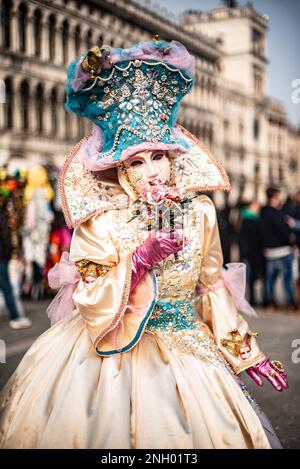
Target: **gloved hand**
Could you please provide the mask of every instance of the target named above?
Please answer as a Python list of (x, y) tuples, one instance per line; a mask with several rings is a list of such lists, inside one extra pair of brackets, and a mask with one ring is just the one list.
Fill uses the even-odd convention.
[(161, 261), (166, 258), (171, 254), (178, 252), (183, 249), (183, 245), (186, 240), (178, 235), (174, 232), (167, 233), (162, 230), (157, 230), (154, 235), (148, 238), (135, 250), (132, 256), (133, 268), (130, 291), (134, 290), (134, 289), (146, 272)]
[(263, 376), (267, 378), (276, 390), (281, 391), (288, 388), (288, 384), (287, 375), (284, 370), (280, 362), (274, 361), (270, 361), (266, 356), (265, 358), (253, 366), (252, 366), (246, 370), (249, 376), (255, 381), (258, 386), (263, 386), (263, 382), (260, 376)]

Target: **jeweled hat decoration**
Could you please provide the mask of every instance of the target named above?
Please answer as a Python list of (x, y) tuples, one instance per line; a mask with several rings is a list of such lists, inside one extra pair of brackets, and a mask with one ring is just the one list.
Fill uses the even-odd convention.
[(180, 102), (185, 95), (191, 91), (194, 81), (194, 60), (183, 45), (175, 41), (168, 42), (157, 39), (153, 42), (140, 42), (127, 49), (115, 48), (108, 46), (93, 48), (79, 60), (72, 61), (68, 69), (68, 79), (66, 85), (66, 109), (80, 116), (89, 118), (95, 125), (92, 136), (85, 146), (85, 162), (89, 170), (101, 170), (117, 166), (120, 161), (125, 159), (138, 151), (151, 148), (184, 152), (190, 147), (189, 143), (174, 127)]

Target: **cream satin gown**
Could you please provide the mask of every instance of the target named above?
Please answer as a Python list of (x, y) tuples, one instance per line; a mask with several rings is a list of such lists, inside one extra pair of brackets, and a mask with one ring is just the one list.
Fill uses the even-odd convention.
[[(143, 241), (134, 235), (134, 223), (126, 224), (129, 214), (125, 211), (111, 211), (96, 216), (74, 230), (70, 255), (76, 263), (84, 260), (104, 266), (104, 273), (88, 286), (80, 279), (73, 297), (76, 308), (71, 319), (58, 322), (38, 338), (30, 348), (0, 394), (0, 448), (166, 448), (170, 449), (215, 448), (268, 448), (281, 446), (271, 426), (240, 380), (238, 374), (261, 359), (262, 355), (253, 337), (250, 359), (244, 362), (221, 345), (221, 339), (227, 336), (229, 330), (238, 329), (242, 334), (249, 330), (246, 322), (238, 312), (227, 289), (222, 287), (197, 298), (196, 285), (212, 285), (219, 279), (222, 257), (214, 206), (207, 196), (194, 198), (189, 235), (190, 242), (177, 257), (171, 256), (146, 275), (136, 292), (129, 293), (132, 250)], [(148, 237), (146, 230), (140, 236)]]

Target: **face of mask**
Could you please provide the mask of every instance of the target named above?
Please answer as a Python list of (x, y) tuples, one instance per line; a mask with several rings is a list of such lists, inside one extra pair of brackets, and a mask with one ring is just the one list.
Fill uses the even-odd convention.
[(166, 152), (161, 150), (149, 150), (137, 153), (124, 161), (124, 165), (127, 171), (127, 174), (130, 181), (136, 189), (140, 195), (142, 191), (151, 187), (151, 183), (159, 180), (163, 183), (169, 182), (171, 174), (171, 167), (169, 159)]

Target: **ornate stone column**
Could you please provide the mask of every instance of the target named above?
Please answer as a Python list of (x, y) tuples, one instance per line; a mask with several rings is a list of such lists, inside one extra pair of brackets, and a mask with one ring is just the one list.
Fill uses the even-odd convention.
[(63, 59), (62, 38), (62, 24), (64, 20), (65, 19), (61, 16), (57, 16), (57, 19), (55, 29), (55, 53), (54, 64), (58, 65), (62, 65), (63, 63)]
[(28, 91), (28, 134), (31, 136), (33, 134), (34, 130), (34, 119), (33, 112), (34, 94), (33, 96), (34, 83), (32, 79), (28, 81), (29, 88)]
[(52, 130), (51, 113), (51, 91), (47, 85), (48, 84), (45, 84), (44, 93), (44, 132), (45, 136), (50, 137), (51, 137)]
[(41, 60), (44, 61), (48, 61), (50, 57), (49, 44), (49, 14), (48, 14), (42, 18), (41, 25)]
[(3, 129), (5, 124), (4, 114), (5, 112), (5, 104), (7, 100), (5, 83), (4, 80), (1, 74), (0, 79), (0, 129)]
[(25, 33), (26, 37), (26, 46), (27, 44), (26, 54), (27, 56), (32, 57), (34, 54), (34, 41), (33, 20), (33, 9), (29, 3), (28, 6), (28, 11), (26, 27)]
[(69, 27), (69, 32), (68, 41), (69, 45), (68, 48), (69, 54), (69, 58), (68, 63), (76, 57), (75, 40), (75, 31), (77, 24), (71, 21)]
[(14, 92), (13, 93), (14, 97), (12, 113), (12, 129), (17, 132), (21, 132), (21, 83), (24, 77), (20, 76), (19, 76), (14, 80), (13, 87)]
[(64, 101), (64, 92), (63, 87), (62, 89), (58, 89), (57, 98), (57, 137), (61, 139), (65, 140), (66, 130), (65, 122), (65, 118)]
[(10, 24), (11, 44), (11, 51), (14, 52), (18, 52), (19, 41), (18, 26), (18, 13), (19, 3), (15, 3), (12, 8), (10, 16)]

